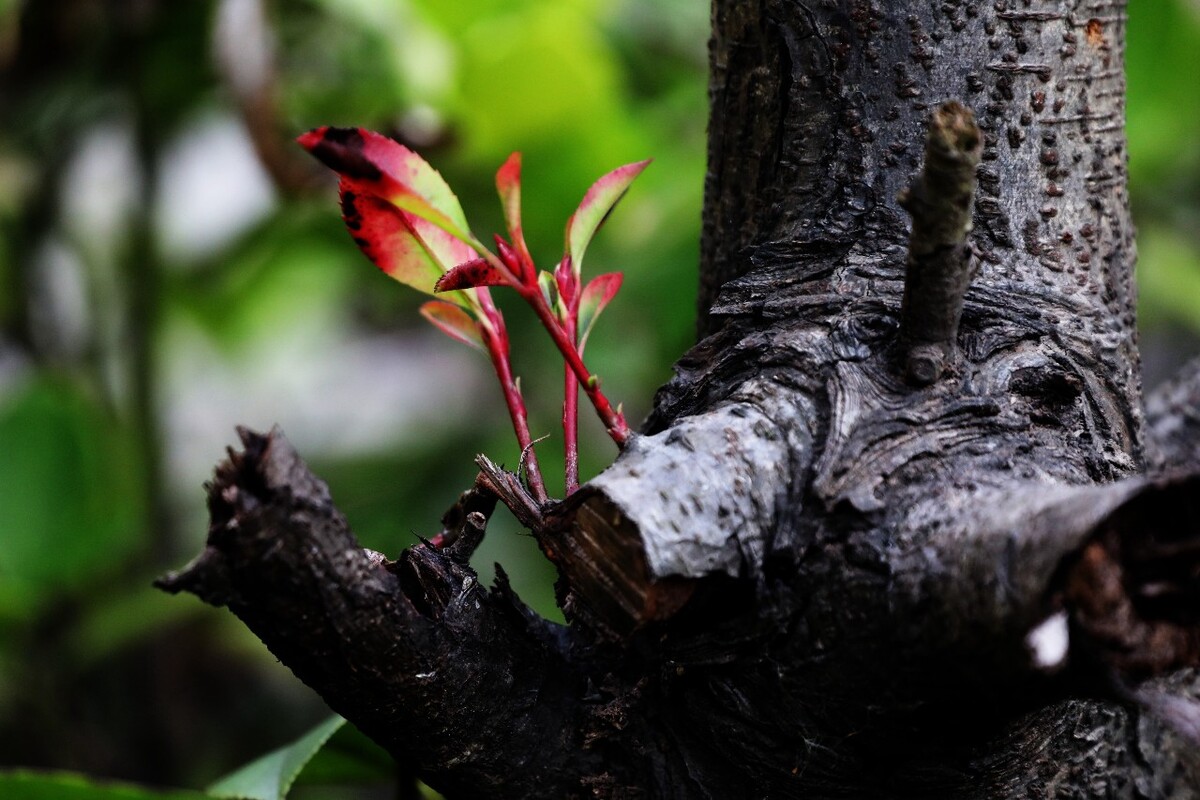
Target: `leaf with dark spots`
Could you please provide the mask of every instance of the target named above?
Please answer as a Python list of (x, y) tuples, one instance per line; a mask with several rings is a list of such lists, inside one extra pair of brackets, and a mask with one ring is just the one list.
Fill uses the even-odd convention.
[(508, 277), (485, 259), (476, 257), (449, 270), (439, 278), (434, 288), (436, 293), (459, 289), (468, 289), (486, 286), (504, 286), (511, 285)]
[[(439, 237), (450, 240), (449, 236), (435, 227), (373, 195), (353, 191), (345, 188), (349, 182), (344, 180), (341, 201), (344, 218), (354, 241), (368, 258), (385, 273), (396, 280), (428, 294), (433, 294), (435, 285), (444, 272), (442, 257), (468, 257), (474, 252), (457, 242), (457, 248), (448, 246)], [(444, 298), (466, 308), (474, 304), (467, 295), (455, 293)]]
[(341, 175), (365, 180), (376, 181), (382, 177), (380, 169), (365, 156), (363, 138), (357, 129), (324, 127), (312, 130), (298, 138), (298, 142), (320, 161)]
[(364, 193), (376, 196), (401, 209), (428, 221), (465, 243), (473, 242), (466, 219), (458, 200), (439, 173), (418, 155), (392, 139), (366, 129), (321, 127), (299, 136), (297, 141), (318, 159), (354, 185), (356, 194)]
[[(362, 218), (356, 204), (357, 194), (348, 190), (342, 190), (340, 197), (340, 204), (344, 221), (350, 231), (357, 231), (361, 228), (362, 222)], [(356, 236), (355, 242), (360, 241)]]

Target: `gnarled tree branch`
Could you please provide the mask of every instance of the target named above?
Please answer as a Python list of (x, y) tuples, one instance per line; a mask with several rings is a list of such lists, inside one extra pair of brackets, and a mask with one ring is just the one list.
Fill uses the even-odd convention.
[(451, 555), (424, 544), (406, 550), (395, 563), (361, 548), (334, 507), (325, 484), (311, 474), (278, 429), (267, 436), (241, 431), (245, 452), (231, 453), (208, 490), (212, 520), (207, 547), (190, 565), (158, 582), (168, 592), (188, 591), (213, 604), (228, 607), (287, 665), (339, 712), (401, 760), (421, 764), (425, 780), (450, 795), (507, 797), (568, 796), (587, 772), (601, 773), (597, 753), (584, 750), (586, 678), (571, 664), (566, 632), (532, 614), (502, 582), (491, 592), (479, 584), (476, 573)]

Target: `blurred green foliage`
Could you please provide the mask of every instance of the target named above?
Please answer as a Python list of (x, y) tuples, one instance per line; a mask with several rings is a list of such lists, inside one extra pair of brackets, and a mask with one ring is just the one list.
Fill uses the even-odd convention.
[(1197, 100), (1197, 79), (1200, 73), (1200, 4), (1186, 0), (1170, 2), (1131, 4), (1127, 56), (1127, 127), (1130, 143), (1130, 186), (1135, 219), (1138, 225), (1140, 319), (1143, 329), (1165, 329), (1173, 324), (1200, 332), (1200, 104)]
[[(692, 338), (704, 155), (707, 4), (700, 0), (214, 0), (207, 2), (69, 0), (57, 3), (3, 0), (0, 4), (0, 489), (0, 764), (69, 769), (161, 785), (201, 786), (300, 734), (329, 713), (226, 615), (149, 589), (152, 577), (194, 555), (202, 542), (206, 520), (199, 485), (240, 422), (262, 429), (278, 421), (321, 476), (366, 546), (391, 554), (436, 530), (440, 514), (473, 479), (476, 451), (514, 465), (518, 455), (485, 361), (429, 329), (415, 313), (422, 298), (379, 275), (355, 250), (337, 217), (333, 183), (289, 141), (317, 124), (361, 125), (394, 135), (417, 148), (449, 179), (479, 235), (504, 228), (491, 176), (511, 150), (524, 152), (525, 231), (536, 260), (550, 267), (561, 252), (563, 225), (589, 183), (616, 164), (655, 158), (589, 251), (588, 273), (622, 270), (626, 283), (589, 342), (589, 362), (635, 422)], [(1200, 331), (1200, 109), (1195, 92), (1200, 13), (1192, 0), (1131, 4), (1128, 52), (1132, 196), (1140, 231), (1141, 319), (1154, 329)], [(551, 434), (539, 450), (547, 476), (561, 475), (558, 433), (561, 365), (523, 307), (500, 292), (536, 434)], [(511, 520), (497, 518), (475, 561), (485, 575), (501, 560), (523, 598), (555, 617), (549, 566)], [(0, 775), (0, 797), (111, 797), (86, 787), (58, 794), (37, 776)], [(582, 476), (596, 474), (615, 453), (599, 425), (585, 416)]]
[(140, 469), (125, 433), (111, 422), (104, 408), (86, 390), (65, 377), (41, 373), (4, 398), (0, 407), (0, 438), (5, 456), (0, 462), (0, 501), (6, 533), (0, 553), (0, 628), (11, 628), (38, 614), (55, 593), (84, 590), (97, 576), (116, 571), (137, 552), (141, 498), (139, 494)]
[(135, 786), (102, 782), (77, 775), (15, 771), (10, 773), (0, 772), (0, 796), (14, 800), (203, 800), (208, 796), (199, 792), (179, 791), (159, 792)]

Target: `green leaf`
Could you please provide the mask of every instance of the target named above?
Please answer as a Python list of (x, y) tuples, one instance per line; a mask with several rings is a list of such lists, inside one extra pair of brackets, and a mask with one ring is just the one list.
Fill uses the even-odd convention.
[(156, 791), (128, 784), (97, 780), (70, 773), (44, 773), (24, 770), (0, 771), (0, 796), (6, 800), (204, 800), (205, 796), (199, 793), (183, 790)]
[(386, 751), (351, 724), (340, 727), (304, 768), (296, 782), (296, 786), (369, 784), (392, 783), (396, 778), (396, 763)]
[(589, 188), (575, 213), (567, 223), (567, 246), (576, 274), (580, 274), (583, 256), (593, 236), (635, 179), (650, 164), (649, 159), (617, 168), (600, 178)]
[(230, 800), (283, 800), (301, 772), (339, 728), (345, 724), (345, 720), (338, 715), (322, 723), (294, 742), (267, 754), (211, 785), (207, 791), (210, 796)]
[(553, 274), (547, 271), (543, 270), (538, 273), (538, 282), (547, 305), (561, 312), (560, 304), (558, 302), (558, 294), (556, 280)]

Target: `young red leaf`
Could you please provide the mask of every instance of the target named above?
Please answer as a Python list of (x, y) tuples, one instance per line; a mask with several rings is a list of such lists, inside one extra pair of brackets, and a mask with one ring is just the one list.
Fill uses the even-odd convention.
[[(496, 186), (502, 205), (507, 228), (514, 247), (520, 255), (526, 265), (532, 265), (532, 260), (523, 236), (523, 230), (521, 218), (521, 154), (515, 151), (498, 170), (496, 176)], [(526, 269), (513, 271), (518, 275), (525, 275)]]
[[(428, 294), (434, 294), (436, 283), (445, 271), (443, 257), (464, 260), (473, 258), (474, 252), (431, 224), (412, 215), (371, 194), (360, 194), (351, 189), (352, 182), (343, 180), (340, 196), (343, 218), (355, 242), (369, 259), (386, 274), (398, 281)], [(464, 306), (471, 306), (471, 300), (460, 292), (445, 299)]]
[(581, 294), (577, 327), (579, 343), (578, 347), (580, 354), (584, 350), (587, 339), (600, 313), (617, 293), (622, 283), (623, 277), (622, 273), (606, 273), (596, 277), (585, 286)]
[(357, 193), (343, 186), (340, 196), (343, 219), (356, 244), (374, 264), (391, 277), (420, 291), (432, 294), (436, 283), (443, 273), (443, 269), (417, 237), (406, 219), (406, 214), (387, 202), (373, 195)]
[(485, 286), (506, 286), (511, 283), (506, 276), (488, 261), (482, 258), (476, 258), (458, 265), (449, 270), (436, 281), (434, 291), (439, 293), (459, 289), (469, 289)]
[(589, 188), (575, 213), (567, 223), (567, 251), (573, 260), (574, 270), (579, 274), (584, 253), (597, 230), (637, 176), (649, 165), (649, 159), (620, 167), (603, 176)]
[(486, 351), (478, 323), (459, 306), (437, 300), (424, 303), (420, 308), (421, 315), (450, 337), (482, 351)]
[(408, 212), (401, 212), (415, 234), (437, 262), (444, 273), (454, 266), (477, 258), (477, 253), (473, 247), (460, 240), (428, 221)]
[(523, 282), (527, 280), (526, 271), (526, 265), (532, 266), (531, 262), (527, 262), (497, 233), (494, 237), (497, 248), (498, 257), (503, 265), (519, 280)]
[(572, 268), (572, 261), (569, 255), (565, 255), (554, 271), (555, 280), (560, 299), (565, 308), (571, 308), (578, 298), (579, 288), (579, 277)]
[(461, 205), (440, 174), (414, 152), (388, 137), (360, 128), (338, 128), (325, 126), (299, 136), (297, 141), (317, 158), (351, 183), (358, 194), (373, 194), (432, 223), (464, 242), (473, 242)]

